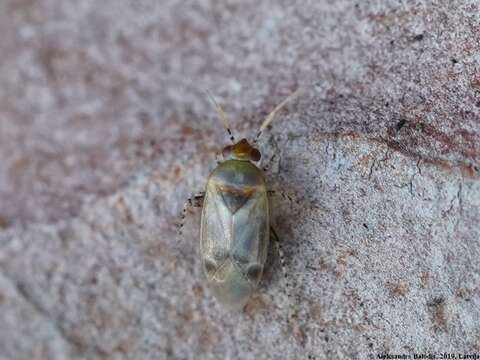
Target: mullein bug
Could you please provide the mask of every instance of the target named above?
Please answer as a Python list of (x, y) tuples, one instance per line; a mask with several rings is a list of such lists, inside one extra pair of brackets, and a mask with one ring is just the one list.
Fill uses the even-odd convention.
[[(224, 112), (210, 95), (222, 123), (226, 129), (233, 144), (225, 147), (222, 152), (224, 161), (220, 162), (208, 177), (205, 192), (197, 195), (193, 198), (197, 206), (202, 203), (202, 209), (200, 231), (200, 252), (204, 274), (209, 288), (220, 303), (232, 308), (242, 308), (255, 291), (261, 279), (265, 264), (270, 236), (277, 237), (270, 225), (270, 215), (267, 186), (263, 172), (254, 163), (260, 161), (261, 156), (260, 151), (251, 145), (245, 138), (235, 142)], [(262, 133), (272, 121), (276, 113), (298, 94), (298, 89), (277, 106), (265, 119), (253, 142), (255, 144)], [(195, 205), (190, 197), (183, 212), (184, 219), (187, 206)]]

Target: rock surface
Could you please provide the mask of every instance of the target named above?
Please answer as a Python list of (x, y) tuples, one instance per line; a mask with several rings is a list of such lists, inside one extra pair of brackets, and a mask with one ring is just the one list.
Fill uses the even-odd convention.
[[(306, 1), (301, 4), (285, 1), (107, 1), (12, 0), (0, 2), (0, 343), (0, 359), (291, 359), (370, 358), (379, 354), (473, 353), (480, 352), (480, 100), (480, 4), (476, 1)], [(263, 158), (279, 155), (267, 177), (272, 188), (293, 198), (273, 197), (273, 220), (284, 245), (292, 297), (289, 301), (277, 254), (273, 247), (261, 290), (240, 313), (222, 310), (203, 285), (198, 256), (198, 212), (192, 214), (180, 238), (174, 229), (186, 196), (203, 188), (206, 178), (215, 165), (215, 156), (228, 139), (203, 91), (210, 88), (229, 115), (235, 136), (252, 136), (267, 113), (298, 86), (304, 93), (282, 111), (262, 141)], [(297, 316), (287, 323), (289, 307)]]

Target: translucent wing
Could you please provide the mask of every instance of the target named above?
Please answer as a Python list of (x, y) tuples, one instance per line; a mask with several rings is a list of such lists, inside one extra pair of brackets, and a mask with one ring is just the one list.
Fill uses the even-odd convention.
[(214, 182), (208, 181), (202, 212), (200, 235), (200, 240), (202, 257), (208, 256), (220, 263), (227, 256), (233, 240), (233, 215), (223, 200), (220, 193), (218, 193)]
[(269, 213), (267, 193), (265, 185), (261, 183), (254, 186), (246, 186), (229, 181), (225, 182), (225, 178), (217, 177), (214, 173), (208, 180), (202, 213), (200, 234), (201, 250), (202, 257), (212, 259), (220, 266), (228, 256), (238, 263), (247, 265), (253, 263), (264, 264), (266, 257), (269, 235)]

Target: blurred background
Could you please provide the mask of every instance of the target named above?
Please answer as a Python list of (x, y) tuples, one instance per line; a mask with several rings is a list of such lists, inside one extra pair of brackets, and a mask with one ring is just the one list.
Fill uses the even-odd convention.
[[(453, 351), (466, 352), (480, 351), (479, 255), (480, 33), (480, 4), (477, 0), (447, 1), (292, 1), (208, 0), (116, 1), (4, 0), (0, 5), (0, 359), (50, 359), (319, 358), (367, 358), (368, 354)], [(202, 188), (220, 150), (229, 141), (204, 90), (209, 89), (228, 114), (236, 138), (254, 135), (267, 113), (298, 87), (305, 91), (281, 112), (261, 144), (265, 155), (281, 155), (268, 178), (272, 188), (285, 190), (299, 200), (293, 205), (279, 198), (275, 218), (286, 241), (287, 262), (294, 286), (294, 303), (299, 313), (298, 324), (287, 324), (285, 317), (288, 302), (274, 251), (263, 288), (242, 313), (232, 314), (220, 308), (202, 284), (197, 251), (197, 213), (179, 240), (174, 227), (186, 197)]]

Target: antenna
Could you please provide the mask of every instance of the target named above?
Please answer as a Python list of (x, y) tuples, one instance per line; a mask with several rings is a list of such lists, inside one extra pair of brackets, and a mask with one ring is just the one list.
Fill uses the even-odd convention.
[(235, 141), (234, 137), (229, 126), (227, 118), (225, 113), (215, 99), (212, 93), (207, 89), (205, 92), (206, 94), (212, 102), (215, 107), (220, 120), (222, 124), (225, 128), (229, 136), (230, 136), (230, 140), (234, 143)]
[(259, 130), (253, 142), (257, 143), (258, 140), (262, 133), (273, 120), (277, 112), (282, 109), (285, 105), (296, 97), (300, 94), (301, 90), (299, 87), (298, 89), (286, 98), (278, 105), (277, 105), (271, 113), (266, 117)]

